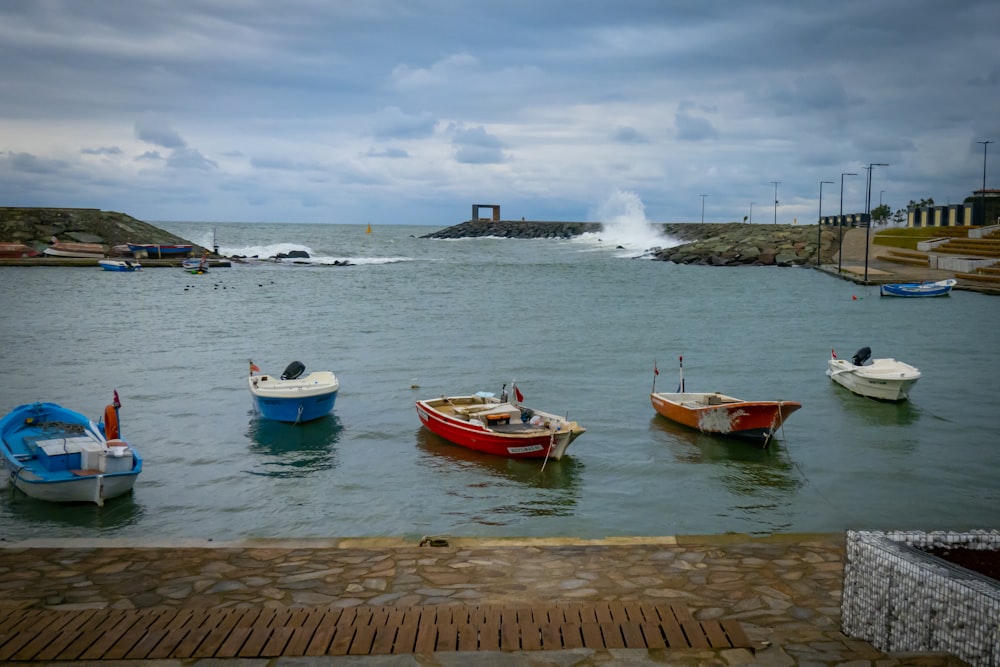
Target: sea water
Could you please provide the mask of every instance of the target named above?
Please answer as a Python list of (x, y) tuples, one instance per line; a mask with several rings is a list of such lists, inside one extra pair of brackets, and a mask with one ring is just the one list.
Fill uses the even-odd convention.
[[(1000, 498), (1000, 422), (996, 416), (1000, 301), (968, 291), (926, 300), (879, 298), (877, 288), (858, 286), (806, 268), (682, 266), (645, 259), (648, 248), (678, 243), (628, 214), (610, 220), (603, 232), (569, 240), (424, 239), (439, 227), (345, 225), (157, 223), (161, 227), (227, 255), (259, 258), (196, 276), (170, 267), (118, 274), (89, 268), (2, 267), (0, 361), (8, 373), (0, 393), (0, 414), (31, 401), (53, 401), (96, 418), (119, 390), (122, 433), (143, 455), (146, 465), (131, 495), (97, 506), (53, 506), (0, 487), (0, 534), (6, 539), (91, 536), (205, 538), (464, 535), (479, 536), (604, 536), (896, 529), (996, 528)], [(587, 428), (562, 461), (509, 461), (456, 447), (422, 429), (413, 404), (418, 398), (499, 390), (516, 382), (528, 406), (565, 415)], [(676, 390), (680, 355), (688, 391), (718, 391), (745, 399), (801, 401), (769, 449), (686, 430), (654, 414), (649, 390)], [(261, 420), (253, 411), (246, 380), (251, 362), (277, 375), (292, 361), (337, 373), (342, 386), (334, 409), (327, 418), (297, 426)], [(831, 349), (846, 357), (862, 346), (916, 366), (924, 373), (907, 403), (882, 404), (851, 394), (824, 376)], [(308, 253), (304, 262), (266, 260), (291, 249)]]

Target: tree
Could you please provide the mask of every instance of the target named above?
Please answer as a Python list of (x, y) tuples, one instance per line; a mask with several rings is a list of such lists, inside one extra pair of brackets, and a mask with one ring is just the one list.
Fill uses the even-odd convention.
[(892, 220), (895, 226), (900, 226), (907, 221), (907, 212), (903, 209), (898, 209), (893, 215)]
[(877, 224), (885, 224), (891, 213), (890, 207), (886, 204), (883, 204), (871, 210), (870, 214), (871, 216), (871, 220)]

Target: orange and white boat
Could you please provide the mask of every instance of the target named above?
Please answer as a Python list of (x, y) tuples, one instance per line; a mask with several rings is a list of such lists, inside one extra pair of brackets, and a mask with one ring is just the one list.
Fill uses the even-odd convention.
[(686, 392), (683, 375), (683, 357), (680, 357), (680, 381), (678, 393), (657, 393), (655, 387), (655, 381), (658, 371), (654, 365), (654, 376), (653, 389), (650, 395), (652, 406), (658, 414), (670, 420), (706, 433), (739, 437), (760, 442), (762, 447), (766, 447), (784, 422), (791, 414), (802, 407), (801, 403), (793, 401), (748, 401), (716, 392)]
[(101, 259), (105, 256), (104, 248), (101, 244), (89, 243), (69, 242), (55, 241), (45, 249), (43, 254), (47, 256), (57, 257), (78, 258), (88, 258)]

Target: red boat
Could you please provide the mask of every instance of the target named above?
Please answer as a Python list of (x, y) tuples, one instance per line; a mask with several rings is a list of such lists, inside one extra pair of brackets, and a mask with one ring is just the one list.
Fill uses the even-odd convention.
[(21, 243), (0, 243), (0, 258), (19, 258), (34, 257), (40, 255), (37, 251)]
[(791, 414), (802, 407), (800, 403), (793, 401), (747, 401), (715, 392), (709, 393), (694, 393), (685, 391), (681, 356), (681, 374), (679, 391), (674, 393), (656, 393), (655, 388), (655, 379), (659, 372), (654, 368), (654, 383), (650, 397), (652, 405), (658, 414), (673, 421), (705, 433), (740, 437), (760, 442), (762, 447), (766, 447), (784, 422)]
[(515, 385), (515, 401), (509, 403), (503, 391), (500, 400), (488, 392), (480, 392), (475, 395), (444, 397), (416, 401), (416, 410), (423, 425), (432, 432), (454, 444), (490, 454), (512, 458), (541, 458), (559, 460), (573, 441), (586, 431), (576, 423), (553, 414), (527, 408), (519, 403), (523, 398)]

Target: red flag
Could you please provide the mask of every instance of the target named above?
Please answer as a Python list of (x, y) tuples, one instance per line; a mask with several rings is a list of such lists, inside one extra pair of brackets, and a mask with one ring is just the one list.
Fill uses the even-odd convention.
[(654, 375), (658, 376), (659, 375), (659, 371), (657, 366), (655, 362), (654, 363)]
[(523, 395), (519, 389), (514, 384), (514, 389), (516, 400), (521, 403), (524, 399)]
[(116, 408), (120, 408), (121, 406), (118, 393), (116, 389), (114, 390), (113, 405)]
[(252, 373), (256, 372), (260, 372), (260, 368), (251, 361), (250, 362), (250, 372)]
[(831, 350), (832, 358), (835, 359), (837, 358), (837, 356), (834, 349)]

